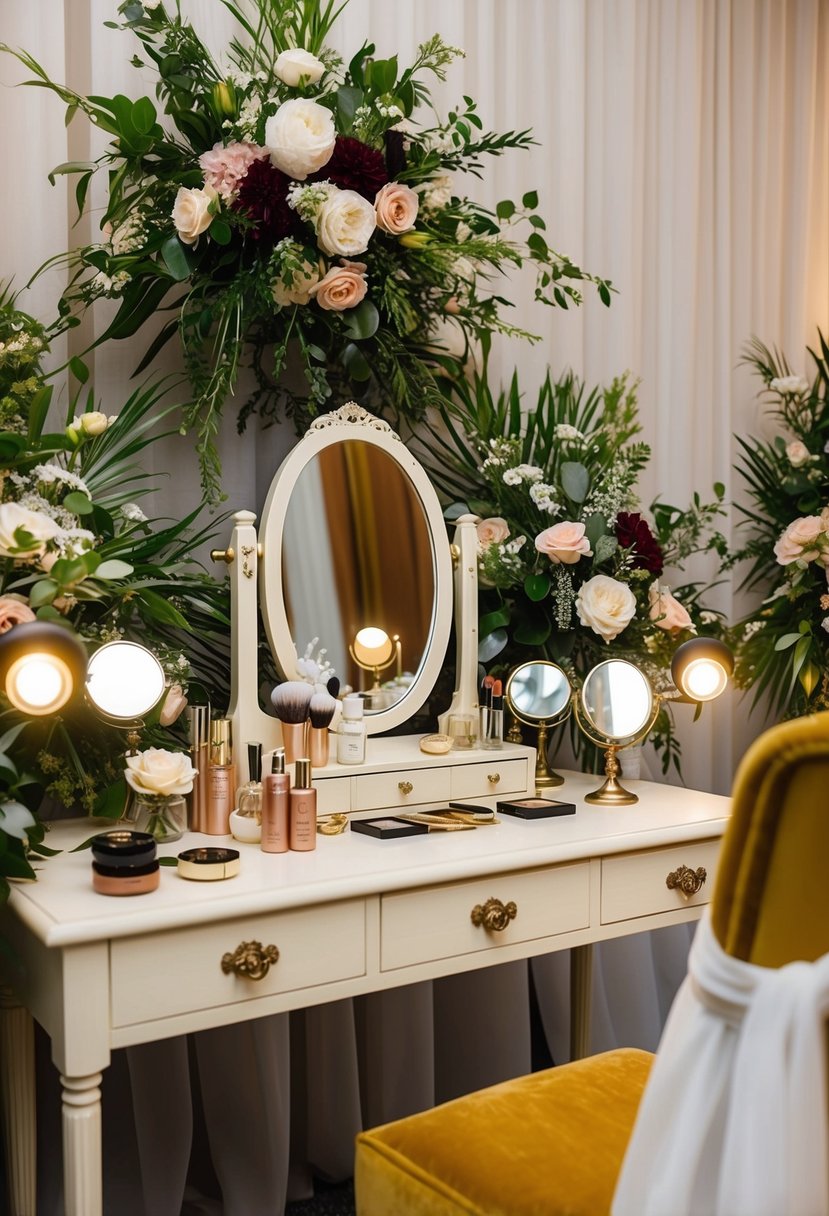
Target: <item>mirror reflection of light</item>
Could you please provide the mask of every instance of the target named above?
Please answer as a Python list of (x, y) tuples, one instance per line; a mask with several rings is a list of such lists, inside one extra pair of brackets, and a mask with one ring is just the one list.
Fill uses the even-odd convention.
[(391, 656), (393, 649), (393, 644), (391, 639), (385, 631), (377, 627), (366, 626), (358, 631), (354, 640), (354, 649), (355, 655), (359, 662), (369, 666), (384, 664)]
[(715, 699), (725, 690), (727, 683), (727, 674), (722, 665), (708, 658), (701, 658), (690, 663), (685, 670), (682, 677), (683, 690), (695, 700), (702, 701)]
[(89, 662), (86, 686), (87, 695), (97, 709), (108, 717), (128, 721), (139, 719), (156, 705), (164, 692), (165, 678), (161, 666), (155, 656), (142, 646), (128, 642), (113, 642), (102, 647)]
[(37, 652), (22, 656), (11, 665), (7, 674), (5, 690), (10, 701), (20, 712), (37, 716), (53, 713), (63, 707), (72, 695), (73, 681), (70, 669), (61, 658), (45, 653)]

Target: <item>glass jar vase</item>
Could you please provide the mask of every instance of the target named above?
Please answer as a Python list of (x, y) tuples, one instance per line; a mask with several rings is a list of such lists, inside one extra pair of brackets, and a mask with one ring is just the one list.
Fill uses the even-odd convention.
[(136, 794), (131, 818), (134, 819), (136, 830), (150, 833), (158, 843), (168, 843), (180, 839), (187, 826), (187, 804), (185, 798), (179, 795), (163, 796), (153, 796)]

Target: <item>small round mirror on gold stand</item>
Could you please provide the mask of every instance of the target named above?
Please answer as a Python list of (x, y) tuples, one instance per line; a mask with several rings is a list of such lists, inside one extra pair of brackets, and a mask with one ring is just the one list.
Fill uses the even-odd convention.
[[(545, 659), (521, 664), (510, 673), (505, 689), (506, 704), (514, 720), (537, 729), (537, 753), (535, 783), (537, 789), (549, 788), (563, 784), (564, 778), (550, 769), (547, 756), (548, 730), (565, 720), (571, 711), (572, 689), (565, 673), (557, 664)], [(520, 732), (516, 725), (517, 741), (521, 743)]]
[(638, 796), (623, 787), (618, 780), (619, 766), (616, 756), (618, 749), (640, 743), (652, 728), (659, 711), (659, 702), (646, 676), (633, 664), (626, 660), (612, 659), (598, 664), (586, 676), (579, 695), (574, 700), (576, 717), (580, 729), (593, 743), (605, 750), (605, 781), (599, 789), (585, 796), (585, 801), (592, 804), (619, 806), (636, 804)]

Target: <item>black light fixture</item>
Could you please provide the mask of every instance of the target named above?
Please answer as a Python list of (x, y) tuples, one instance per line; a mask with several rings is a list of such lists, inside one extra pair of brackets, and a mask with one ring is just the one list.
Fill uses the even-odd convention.
[(712, 701), (723, 693), (734, 670), (734, 656), (729, 647), (719, 639), (708, 637), (696, 637), (685, 642), (677, 648), (672, 658), (671, 675), (674, 683), (684, 698), (696, 702)]
[(18, 624), (0, 636), (0, 683), (11, 704), (22, 713), (31, 716), (45, 716), (61, 710), (83, 684), (87, 667), (87, 653), (82, 641), (65, 627), (44, 621)]

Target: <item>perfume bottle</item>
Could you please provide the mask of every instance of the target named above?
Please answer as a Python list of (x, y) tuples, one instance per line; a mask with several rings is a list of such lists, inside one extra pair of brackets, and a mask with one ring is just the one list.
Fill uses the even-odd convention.
[(285, 749), (280, 747), (273, 752), (271, 773), (266, 776), (263, 783), (262, 799), (261, 850), (270, 853), (281, 853), (289, 851), (289, 803), (290, 779), (285, 770)]
[(261, 839), (262, 807), (262, 787), (261, 783), (262, 751), (261, 742), (248, 743), (248, 755), (249, 781), (239, 788), (236, 797), (236, 808), (230, 815), (230, 830), (235, 839), (249, 843), (259, 843)]
[(311, 787), (311, 764), (309, 758), (301, 758), (296, 760), (295, 771), (295, 786), (290, 790), (289, 803), (289, 812), (290, 818), (289, 837), (290, 849), (298, 851), (309, 851), (316, 848), (316, 790)]
[(233, 806), (236, 781), (235, 766), (232, 759), (231, 732), (231, 724), (230, 719), (223, 718), (214, 720), (211, 725), (210, 760), (208, 769), (207, 808), (203, 829), (206, 834), (215, 835), (229, 835), (229, 819)]
[(363, 718), (363, 699), (355, 694), (344, 697), (342, 704), (342, 716), (338, 727), (337, 748), (337, 759), (340, 764), (361, 764), (365, 762), (366, 730)]

